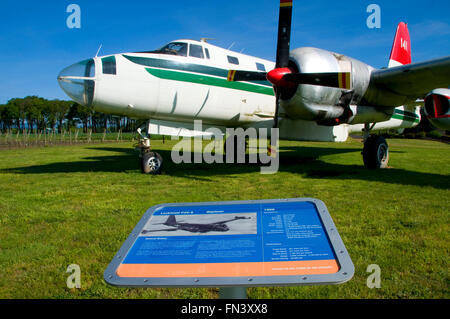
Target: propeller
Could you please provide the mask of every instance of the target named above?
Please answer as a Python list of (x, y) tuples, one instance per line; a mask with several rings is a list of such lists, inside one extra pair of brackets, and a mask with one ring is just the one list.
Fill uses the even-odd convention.
[(274, 85), (276, 100), (274, 119), (274, 128), (278, 128), (279, 101), (281, 96), (281, 89), (286, 88), (293, 88), (301, 84), (306, 84), (324, 86), (346, 89), (351, 89), (351, 83), (350, 72), (305, 73), (300, 73), (289, 66), (290, 36), (291, 32), (292, 12), (292, 6), (293, 0), (280, 0), (277, 48), (275, 69), (269, 72), (265, 72), (238, 70), (229, 70), (227, 81), (260, 81), (267, 80)]
[(289, 59), (291, 27), (292, 14), (292, 10), (293, 0), (280, 0), (279, 22), (278, 27), (277, 47), (276, 58), (276, 64), (275, 68), (283, 68), (288, 67)]

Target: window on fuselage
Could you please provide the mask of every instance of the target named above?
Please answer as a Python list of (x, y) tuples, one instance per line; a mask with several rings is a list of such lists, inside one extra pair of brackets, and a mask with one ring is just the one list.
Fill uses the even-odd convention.
[(202, 46), (194, 44), (190, 44), (189, 55), (191, 57), (201, 58), (204, 59), (203, 50)]
[(256, 63), (256, 66), (258, 71), (262, 71), (265, 72), (266, 70), (264, 65), (260, 63)]
[(107, 74), (116, 75), (116, 61), (115, 56), (112, 56), (108, 57), (102, 58), (102, 64), (103, 74)]
[(210, 59), (210, 56), (209, 51), (206, 47), (205, 50), (205, 54), (207, 59)]
[(187, 56), (187, 50), (188, 46), (187, 43), (179, 42), (173, 42), (168, 44), (160, 49), (154, 51), (148, 52), (150, 53), (167, 54), (181, 56)]
[(228, 61), (230, 64), (234, 64), (239, 65), (239, 61), (237, 57), (229, 56), (227, 56)]

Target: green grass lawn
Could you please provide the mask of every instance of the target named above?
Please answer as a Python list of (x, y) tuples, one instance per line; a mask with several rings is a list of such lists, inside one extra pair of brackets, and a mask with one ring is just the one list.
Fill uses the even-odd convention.
[[(103, 272), (134, 227), (149, 207), (160, 203), (313, 197), (321, 200), (326, 204), (355, 265), (355, 276), (348, 282), (340, 285), (320, 286), (248, 288), (249, 298), (449, 298), (450, 277), (449, 270), (450, 146), (439, 142), (420, 140), (394, 139), (390, 141), (390, 169), (370, 171), (363, 168), (360, 141), (350, 140), (345, 143), (281, 142), (280, 172), (273, 175), (262, 175), (258, 165), (204, 164), (173, 164), (170, 159), (171, 141), (154, 141), (153, 146), (165, 159), (163, 174), (158, 176), (140, 174), (137, 156), (130, 143), (60, 146), (0, 151), (0, 298), (218, 298), (218, 288), (168, 289), (128, 289), (111, 287), (103, 281)], [(66, 269), (71, 263), (81, 266), (81, 289), (68, 289)], [(381, 288), (369, 289), (365, 283), (369, 274), (365, 271), (370, 264), (378, 264), (381, 269)]]

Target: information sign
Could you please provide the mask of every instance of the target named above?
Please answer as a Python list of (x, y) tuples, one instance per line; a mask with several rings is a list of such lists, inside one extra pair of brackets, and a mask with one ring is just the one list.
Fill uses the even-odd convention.
[(205, 287), (276, 286), (312, 284), (336, 284), (350, 280), (354, 273), (354, 267), (345, 247), (331, 218), (323, 202), (315, 198), (222, 202), (164, 204), (151, 207), (142, 218), (104, 273), (105, 279), (110, 285), (132, 287)]

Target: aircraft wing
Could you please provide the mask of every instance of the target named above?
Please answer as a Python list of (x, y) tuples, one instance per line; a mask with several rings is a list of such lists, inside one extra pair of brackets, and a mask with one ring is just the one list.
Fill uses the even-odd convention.
[(234, 221), (242, 219), (250, 219), (250, 217), (240, 217), (236, 216), (235, 218), (223, 221), (212, 223), (213, 225), (224, 224), (228, 222)]
[(450, 56), (432, 60), (424, 62), (405, 65), (386, 69), (374, 70), (371, 75), (371, 84), (384, 91), (389, 91), (394, 94), (408, 97), (408, 101), (413, 101), (424, 96), (432, 90), (438, 88), (447, 88), (450, 84)]
[(163, 229), (149, 230), (144, 230), (140, 233), (145, 234), (150, 232), (154, 232), (169, 231), (176, 231), (179, 229), (177, 228), (171, 228), (167, 229)]
[(211, 225), (220, 225), (225, 224), (232, 221), (234, 221), (237, 219), (233, 219), (229, 220), (223, 221), (211, 223)]

